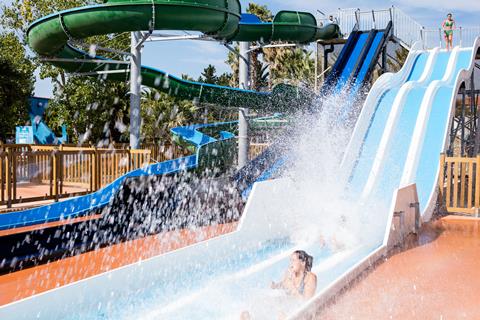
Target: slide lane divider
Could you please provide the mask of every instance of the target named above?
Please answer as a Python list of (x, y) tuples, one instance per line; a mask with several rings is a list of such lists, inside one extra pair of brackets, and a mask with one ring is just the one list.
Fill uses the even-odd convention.
[(351, 174), (355, 163), (355, 159), (358, 157), (371, 121), (370, 120), (374, 113), (383, 95), (389, 90), (402, 85), (407, 79), (420, 52), (422, 46), (420, 42), (416, 42), (412, 47), (411, 53), (407, 57), (406, 61), (398, 73), (386, 73), (380, 76), (374, 84), (369, 93), (363, 106), (362, 110), (356, 123), (350, 140), (341, 164), (342, 170), (341, 170), (344, 174), (343, 181), (346, 182)]
[(361, 198), (365, 200), (369, 196), (382, 169), (389, 146), (392, 143), (391, 138), (394, 132), (406, 101), (408, 97), (408, 93), (414, 88), (424, 83), (433, 72), (434, 63), (438, 55), (439, 49), (436, 48), (431, 51), (424, 71), (418, 81), (413, 81), (405, 83), (400, 89), (395, 99), (386, 123), (385, 130), (382, 136), (367, 182), (362, 192)]

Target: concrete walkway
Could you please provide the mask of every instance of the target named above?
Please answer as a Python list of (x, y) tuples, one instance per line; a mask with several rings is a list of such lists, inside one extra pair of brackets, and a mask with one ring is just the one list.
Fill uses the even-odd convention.
[[(25, 200), (22, 202), (13, 204), (11, 209), (9, 210), (6, 205), (0, 205), (0, 213), (10, 211), (22, 210), (37, 206), (49, 204), (54, 202), (54, 200), (50, 200), (30, 201), (27, 199), (31, 198), (46, 197), (51, 194), (50, 185), (46, 184), (22, 183), (18, 183), (16, 192), (17, 190), (16, 198), (20, 200), (21, 199)], [(71, 186), (63, 186), (63, 193), (68, 194), (83, 193), (88, 191), (87, 187)], [(62, 201), (67, 198), (64, 198), (59, 200)], [(6, 191), (5, 196), (6, 198)]]
[(417, 238), (411, 244), (410, 248), (389, 258), (359, 280), (345, 293), (341, 295), (320, 314), (319, 319), (480, 319), (480, 219), (449, 216), (436, 221), (425, 227)]

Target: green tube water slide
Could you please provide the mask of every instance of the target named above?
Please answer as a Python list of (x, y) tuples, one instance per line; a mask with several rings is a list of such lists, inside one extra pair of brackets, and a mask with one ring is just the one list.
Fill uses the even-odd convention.
[[(169, 30), (178, 30), (199, 31), (219, 41), (225, 42), (238, 41), (259, 41), (265, 43), (273, 41), (287, 41), (299, 43), (307, 43), (320, 39), (330, 39), (338, 37), (340, 33), (337, 25), (318, 27), (314, 15), (305, 12), (285, 11), (278, 12), (271, 23), (265, 23), (250, 14), (242, 17), (240, 2), (235, 0), (107, 0), (100, 4), (71, 9), (49, 15), (34, 22), (28, 29), (27, 33), (29, 46), (40, 56), (51, 58), (51, 63), (71, 73), (85, 73), (109, 70), (108, 78), (121, 81), (128, 79), (129, 64), (109, 63), (107, 58), (93, 57), (74, 47), (74, 40), (83, 39), (93, 36), (136, 31)], [(282, 85), (275, 87), (271, 93), (250, 91), (183, 80), (167, 73), (150, 67), (142, 66), (141, 72), (143, 85), (159, 90), (183, 99), (196, 99), (200, 102), (213, 103), (229, 106), (262, 109), (281, 104), (281, 100), (297, 92), (293, 87)]]

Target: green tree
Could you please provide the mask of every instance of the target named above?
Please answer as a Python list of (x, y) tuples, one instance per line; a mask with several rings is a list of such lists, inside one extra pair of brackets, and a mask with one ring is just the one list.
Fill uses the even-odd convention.
[(211, 84), (216, 84), (218, 79), (216, 75), (216, 67), (210, 64), (202, 71), (200, 78), (199, 76), (198, 82), (201, 82)]
[(127, 97), (128, 91), (126, 83), (88, 77), (70, 77), (66, 84), (61, 90), (56, 89), (54, 94), (55, 98), (51, 102), (47, 111), (48, 126), (53, 127), (57, 127), (66, 123), (70, 135), (75, 143), (90, 143), (102, 146), (107, 146), (111, 143), (118, 142), (128, 142), (129, 105)]
[(272, 85), (275, 85), (282, 82), (287, 82), (294, 85), (303, 85), (307, 87), (313, 87), (315, 74), (315, 64), (314, 60), (311, 56), (311, 52), (298, 48), (293, 49), (291, 48), (283, 49), (283, 48), (276, 51), (272, 58), (268, 57), (267, 59), (272, 59), (270, 66), (270, 77)]
[(222, 86), (229, 86), (231, 81), (232, 75), (233, 74), (229, 73), (225, 72), (226, 73), (222, 73), (217, 79), (216, 84)]
[[(15, 32), (20, 42), (25, 45), (27, 40), (25, 35), (29, 25), (36, 20), (52, 13), (80, 6), (86, 5), (90, 2), (87, 0), (13, 0), (10, 6), (3, 5), (2, 8), (3, 13), (1, 17), (2, 18), (0, 23), (3, 28), (10, 31)], [(54, 83), (58, 86), (64, 86), (66, 83), (66, 75), (64, 71), (49, 64), (41, 64), (38, 60), (34, 60), (35, 65), (39, 68), (39, 74), (42, 79), (51, 78)]]
[[(303, 84), (308, 86), (312, 86), (314, 82), (314, 60), (310, 52), (299, 48), (289, 47), (275, 47), (271, 48), (261, 48), (251, 51), (250, 56), (250, 83), (253, 90), (261, 91), (267, 89), (271, 90), (274, 85), (285, 81), (296, 85)], [(257, 15), (263, 22), (271, 22), (273, 18), (271, 11), (265, 6), (258, 5), (254, 3), (250, 3), (246, 12)], [(226, 62), (232, 68), (232, 76), (230, 82), (231, 86), (238, 86), (238, 56), (239, 48), (235, 46), (236, 53), (229, 52)], [(282, 44), (282, 42), (274, 42), (270, 44)], [(253, 42), (252, 47), (260, 44)]]
[[(66, 124), (74, 142), (95, 143), (117, 142), (124, 141), (127, 134), (124, 123), (128, 123), (128, 98), (126, 84), (96, 78), (72, 76), (61, 69), (34, 59), (35, 66), (39, 68), (40, 78), (51, 78), (54, 83), (54, 96), (47, 111), (47, 124), (52, 127), (56, 127), (60, 124)], [(1, 24), (5, 29), (14, 31), (19, 41), (26, 45), (25, 34), (29, 24), (37, 19), (58, 11), (89, 4), (88, 0), (13, 0), (12, 5), (8, 7), (3, 7), (2, 20)], [(98, 45), (124, 51), (130, 47), (130, 37), (128, 32), (122, 34), (93, 37), (84, 41), (75, 43), (80, 49), (95, 53)], [(104, 56), (115, 59), (119, 59), (118, 54), (108, 52), (100, 52)]]
[(142, 121), (141, 132), (143, 140), (148, 142), (169, 141), (171, 136), (170, 129), (178, 126), (191, 124), (199, 121), (199, 108), (192, 101), (180, 100), (154, 89), (147, 88), (142, 91), (142, 100), (141, 109)]
[[(198, 79), (198, 83), (199, 82), (218, 85), (223, 86), (229, 86), (232, 76), (232, 74), (226, 72), (221, 74), (220, 76), (217, 76), (216, 71), (216, 67), (210, 64), (203, 70), (203, 71)], [(184, 79), (188, 81), (188, 77)], [(183, 79), (183, 74), (182, 77)]]
[[(267, 79), (268, 75), (266, 73), (267, 69), (263, 62), (260, 60), (260, 56), (264, 54), (262, 49), (258, 49), (251, 52), (250, 57), (250, 85), (252, 90), (260, 90), (268, 85)], [(253, 3), (248, 3), (247, 13), (256, 15), (261, 21), (266, 22), (270, 22), (273, 20), (273, 16), (271, 12), (266, 5), (260, 5)], [(252, 42), (252, 46), (256, 46), (260, 43), (256, 42)]]
[(14, 135), (16, 125), (25, 125), (28, 120), (28, 98), (32, 95), (34, 79), (33, 73), (35, 68), (28, 58), (24, 48), (13, 33), (7, 33), (0, 34), (0, 108), (2, 115), (0, 118), (0, 140), (4, 141)]

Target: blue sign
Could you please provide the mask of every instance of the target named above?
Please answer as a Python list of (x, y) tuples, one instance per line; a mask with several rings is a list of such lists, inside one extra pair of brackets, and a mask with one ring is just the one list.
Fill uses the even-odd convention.
[(32, 126), (17, 126), (16, 129), (16, 144), (33, 144), (34, 142), (33, 134), (33, 130)]

